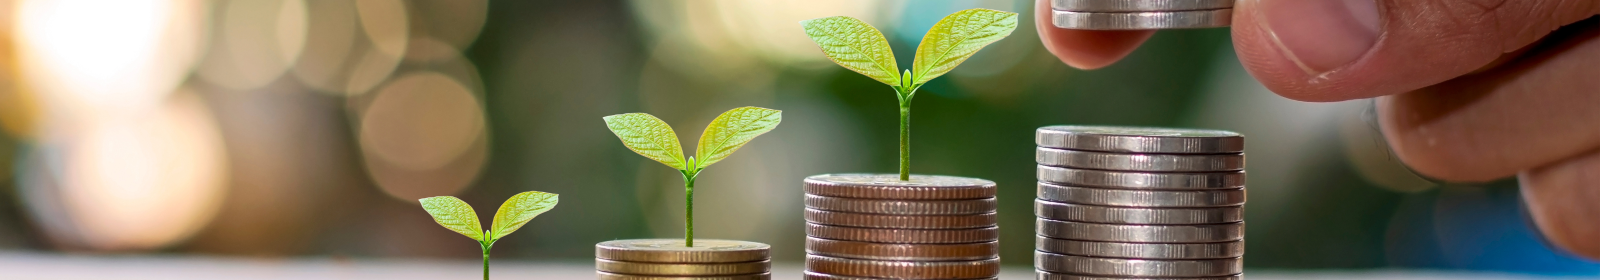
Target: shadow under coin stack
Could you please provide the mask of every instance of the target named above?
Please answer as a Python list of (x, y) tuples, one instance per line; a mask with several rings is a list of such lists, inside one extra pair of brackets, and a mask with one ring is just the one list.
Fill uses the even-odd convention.
[(1037, 179), (1035, 265), (1038, 280), (1135, 279), (1164, 279), (1179, 278), (1187, 280), (1241, 279), (1244, 244), (1243, 206), (1245, 202), (1243, 136), (1229, 131), (1124, 127), (1050, 126), (1036, 130)]
[(640, 239), (607, 241), (596, 244), (596, 267), (598, 280), (770, 280), (770, 246), (762, 243), (729, 240), (697, 239), (694, 247), (686, 247), (682, 239)]
[(1233, 8), (1235, 0), (1051, 0), (1052, 22), (1058, 28), (1089, 30), (1139, 30), (1205, 28), (1230, 26)]
[(912, 175), (910, 181), (900, 181), (897, 174), (828, 174), (805, 178), (806, 260), (805, 280), (924, 279), (995, 279), (999, 273), (998, 238), (996, 212), (996, 183), (986, 180), (960, 177)]

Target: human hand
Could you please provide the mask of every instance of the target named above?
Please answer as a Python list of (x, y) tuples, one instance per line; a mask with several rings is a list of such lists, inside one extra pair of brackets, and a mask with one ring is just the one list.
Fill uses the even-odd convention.
[[(1600, 0), (1239, 0), (1235, 7), (1232, 30), (1235, 52), (1245, 68), (1271, 91), (1294, 100), (1324, 102), (1376, 97), (1381, 130), (1400, 159), (1422, 175), (1453, 181), (1483, 181), (1518, 175), (1525, 204), (1548, 241), (1575, 253), (1600, 260), (1600, 17)], [(1048, 50), (1070, 66), (1086, 69), (1105, 67), (1131, 52), (1154, 31), (1091, 31), (1059, 29), (1050, 24), (1049, 0), (1036, 0), (1036, 16), (1039, 33)]]

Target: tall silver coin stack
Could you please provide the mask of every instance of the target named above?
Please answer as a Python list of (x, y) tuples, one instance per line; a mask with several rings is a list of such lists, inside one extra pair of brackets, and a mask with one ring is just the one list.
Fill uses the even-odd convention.
[(945, 176), (912, 175), (909, 181), (901, 181), (897, 174), (826, 174), (805, 178), (806, 262), (805, 280), (931, 279), (995, 279), (999, 273), (998, 234), (996, 211), (996, 183), (987, 180)]
[(1178, 29), (1224, 27), (1231, 25), (1234, 0), (1051, 0), (1053, 25), (1061, 28), (1091, 30), (1129, 30)]
[(604, 280), (770, 280), (770, 246), (762, 243), (728, 240), (696, 239), (693, 247), (688, 247), (683, 239), (637, 239), (607, 241), (596, 244), (596, 269), (597, 279)]
[(1037, 198), (1034, 202), (1036, 245), (1034, 262), (1038, 280), (1136, 279), (1172, 279), (1201, 280), (1242, 279), (1245, 187), (1243, 136), (1233, 132), (1213, 130), (1089, 126), (1049, 126), (1036, 129)]

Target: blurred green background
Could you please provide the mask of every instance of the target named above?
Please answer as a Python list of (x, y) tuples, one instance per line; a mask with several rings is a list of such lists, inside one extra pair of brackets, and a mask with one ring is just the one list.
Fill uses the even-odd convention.
[(0, 0), (0, 128), (0, 251), (269, 257), (478, 258), (472, 241), (436, 226), (414, 201), (427, 196), (456, 195), (488, 214), (511, 194), (531, 190), (560, 193), (564, 202), (495, 247), (496, 260), (587, 262), (597, 241), (628, 238), (681, 237), (683, 191), (676, 171), (631, 153), (602, 125), (601, 116), (646, 111), (674, 125), (684, 143), (694, 143), (703, 125), (729, 107), (756, 106), (785, 110), (783, 125), (703, 174), (697, 184), (697, 237), (769, 242), (778, 262), (802, 260), (801, 178), (824, 173), (896, 171), (896, 108), (891, 88), (830, 63), (802, 32), (798, 20), (837, 15), (857, 16), (882, 30), (907, 66), (923, 33), (944, 15), (974, 6), (1022, 13), (1017, 31), (921, 89), (912, 111), (912, 172), (975, 177), (1000, 183), (1002, 256), (1010, 266), (1028, 266), (1032, 247), (1033, 128), (1058, 124), (1126, 125), (1228, 129), (1246, 134), (1249, 160), (1248, 267), (1294, 269), (1402, 267), (1596, 275), (1600, 266), (1548, 249), (1527, 224), (1513, 180), (1483, 185), (1444, 184), (1417, 177), (1392, 157), (1376, 129), (1370, 100), (1305, 104), (1276, 96), (1255, 83), (1233, 58), (1228, 29), (1164, 31), (1114, 67), (1091, 71), (1074, 70), (1057, 61), (1038, 43), (1032, 1), (923, 0), (915, 1), (808, 0), (804, 1), (682, 0), (672, 1), (302, 0), (59, 0)]

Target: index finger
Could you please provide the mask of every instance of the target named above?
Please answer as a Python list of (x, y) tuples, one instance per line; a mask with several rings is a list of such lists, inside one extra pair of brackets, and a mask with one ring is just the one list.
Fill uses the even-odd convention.
[(1110, 65), (1128, 55), (1153, 34), (1153, 30), (1116, 31), (1078, 30), (1058, 28), (1052, 23), (1050, 0), (1036, 0), (1035, 15), (1037, 30), (1046, 49), (1067, 65), (1081, 69), (1095, 69)]

